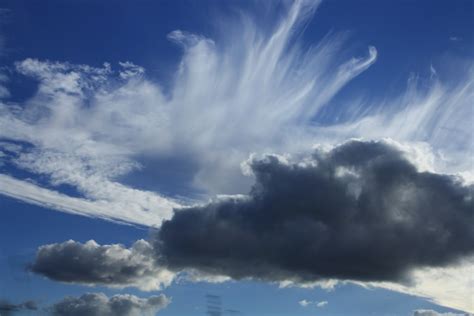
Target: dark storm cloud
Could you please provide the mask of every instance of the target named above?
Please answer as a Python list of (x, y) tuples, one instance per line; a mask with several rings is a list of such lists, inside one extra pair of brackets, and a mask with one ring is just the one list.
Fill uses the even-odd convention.
[(438, 267), (447, 265), (474, 253), (474, 232), (472, 186), (465, 186), (455, 177), (427, 172), (419, 172), (400, 150), (385, 142), (350, 141), (327, 152), (318, 151), (310, 157), (299, 162), (288, 162), (272, 154), (262, 159), (253, 159), (249, 164), (256, 178), (255, 184), (247, 197), (234, 197), (217, 200), (206, 205), (177, 210), (171, 220), (165, 221), (152, 242), (139, 241), (129, 249), (119, 245), (100, 246), (93, 242), (83, 244), (72, 241), (40, 247), (31, 270), (58, 281), (115, 286), (134, 286), (151, 290), (150, 282), (171, 283), (174, 274), (166, 269), (176, 271), (199, 271), (203, 276), (222, 275), (236, 279), (249, 278), (272, 281), (310, 282), (328, 278), (364, 281), (402, 281), (408, 279), (410, 270), (427, 266)]
[(171, 220), (164, 222), (155, 242), (157, 254), (163, 263), (176, 270), (192, 268), (212, 274), (227, 275), (236, 279), (251, 278), (274, 281), (289, 280), (304, 282), (327, 278), (333, 278), (366, 281), (401, 281), (412, 268), (427, 266), (443, 266), (474, 253), (474, 232), (472, 186), (463, 186), (457, 179), (450, 176), (418, 171), (404, 156), (402, 152), (385, 142), (350, 141), (327, 152), (316, 152), (311, 158), (299, 163), (288, 163), (274, 155), (249, 163), (257, 180), (248, 198), (230, 198), (205, 205), (177, 211)]
[(13, 304), (6, 300), (0, 300), (0, 315), (3, 316), (11, 315), (15, 313), (16, 312), (18, 312), (26, 310), (37, 310), (37, 306), (35, 302), (33, 301), (28, 301), (18, 304)]
[(51, 314), (54, 316), (135, 316), (155, 315), (160, 310), (164, 308), (170, 303), (170, 299), (163, 295), (149, 297), (145, 299), (132, 295), (125, 294), (121, 295), (115, 295), (109, 298), (104, 293), (88, 293), (78, 297), (67, 297), (55, 304), (51, 308)]

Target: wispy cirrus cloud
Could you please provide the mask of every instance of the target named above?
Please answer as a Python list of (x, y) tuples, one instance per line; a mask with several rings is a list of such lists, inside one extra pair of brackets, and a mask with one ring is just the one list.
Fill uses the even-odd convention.
[[(7, 196), (49, 209), (85, 216), (98, 218), (123, 223), (131, 223), (146, 226), (151, 226), (158, 227), (161, 223), (163, 218), (159, 214), (171, 214), (173, 207), (178, 207), (177, 203), (165, 199), (153, 193), (126, 188), (122, 188), (125, 195), (120, 196), (120, 185), (113, 183), (113, 189), (109, 191), (110, 195), (108, 200), (104, 199), (93, 200), (84, 198), (72, 197), (54, 190), (42, 187), (29, 181), (19, 180), (8, 175), (0, 174), (0, 193)], [(161, 210), (160, 213), (153, 212), (157, 209)]]
[[(200, 35), (177, 31), (170, 33), (169, 38), (183, 47), (183, 55), (171, 91), (165, 95), (160, 85), (147, 79), (142, 68), (129, 62), (121, 63), (119, 71), (115, 71), (107, 64), (100, 68), (82, 65), (27, 59), (16, 64), (17, 72), (38, 81), (37, 92), (23, 104), (5, 102), (0, 105), (0, 132), (5, 140), (28, 143), (30, 147), (20, 152), (11, 161), (14, 166), (48, 178), (52, 186), (64, 184), (71, 185), (89, 202), (100, 204), (109, 202), (114, 216), (100, 210), (96, 216), (119, 218), (128, 221), (142, 211), (152, 210), (157, 219), (151, 223), (156, 223), (170, 216), (169, 209), (178, 205), (161, 194), (141, 191), (120, 183), (120, 179), (131, 173), (139, 173), (142, 167), (160, 168), (161, 159), (178, 159), (191, 166), (190, 183), (195, 189), (209, 193), (230, 193), (245, 192), (252, 181), (241, 175), (239, 164), (252, 152), (269, 149), (284, 148), (295, 142), (288, 135), (304, 135), (303, 142), (309, 142), (307, 130), (313, 118), (345, 84), (369, 67), (376, 59), (376, 48), (370, 47), (367, 57), (350, 59), (341, 62), (338, 56), (345, 40), (343, 35), (329, 35), (316, 45), (306, 51), (291, 43), (295, 34), (316, 9), (319, 1), (297, 1), (289, 8), (289, 14), (270, 31), (262, 31), (248, 18), (233, 21), (230, 33), (234, 38), (215, 41)], [(139, 157), (146, 157), (148, 166), (141, 165)], [(97, 206), (83, 212), (92, 216)], [(244, 30), (239, 36), (232, 28)], [(54, 199), (43, 203), (55, 205)], [(50, 192), (49, 196), (57, 196), (58, 192)], [(29, 190), (15, 196), (24, 196)], [(60, 205), (54, 209), (65, 209)]]
[[(293, 42), (301, 27), (318, 7), (319, 1), (296, 1), (289, 9), (288, 14), (271, 31), (260, 29), (257, 23), (247, 17), (229, 24), (228, 38), (211, 39), (182, 31), (170, 32), (169, 39), (183, 47), (183, 55), (171, 89), (165, 94), (159, 84), (147, 79), (144, 69), (129, 62), (122, 63), (116, 72), (107, 64), (100, 68), (82, 65), (28, 59), (16, 64), (16, 71), (38, 81), (38, 91), (23, 104), (1, 103), (0, 131), (3, 139), (24, 142), (34, 146), (20, 152), (12, 162), (17, 167), (48, 177), (52, 185), (68, 184), (73, 186), (90, 202), (108, 203), (115, 220), (123, 215), (129, 221), (138, 212), (150, 210), (156, 218), (152, 223), (159, 223), (170, 216), (170, 209), (179, 205), (159, 192), (145, 192), (120, 182), (132, 173), (144, 178), (150, 177), (141, 169), (162, 168), (163, 159), (182, 160), (176, 168), (187, 168), (190, 189), (208, 193), (245, 193), (252, 181), (241, 174), (240, 164), (252, 152), (273, 152), (288, 153), (304, 151), (314, 143), (334, 144), (354, 136), (372, 139), (388, 137), (407, 142), (416, 142), (431, 146), (441, 159), (436, 159), (436, 168), (450, 172), (465, 172), (469, 169), (458, 161), (472, 146), (472, 135), (464, 131), (469, 123), (469, 99), (473, 96), (472, 71), (467, 72), (465, 81), (453, 87), (444, 85), (436, 78), (429, 83), (430, 88), (422, 90), (413, 78), (405, 94), (377, 105), (348, 104), (346, 111), (353, 113), (342, 123), (327, 123), (322, 118), (322, 110), (330, 106), (331, 99), (351, 80), (372, 65), (377, 57), (377, 50), (370, 46), (368, 56), (340, 62), (341, 51), (346, 39), (345, 34), (329, 34), (313, 47), (304, 50)], [(99, 212), (97, 216), (110, 217), (109, 213)]]
[[(127, 221), (149, 210), (155, 216), (154, 225), (170, 217), (170, 209), (181, 203), (165, 196), (164, 192), (146, 192), (125, 183), (131, 173), (154, 182), (167, 181), (148, 173), (150, 169), (169, 168), (161, 162), (171, 159), (178, 162), (174, 169), (189, 170), (186, 180), (189, 190), (207, 194), (244, 193), (251, 184), (251, 179), (241, 174), (240, 164), (251, 153), (273, 152), (290, 153), (305, 151), (313, 144), (335, 144), (352, 137), (372, 139), (386, 137), (430, 147), (438, 157), (433, 164), (438, 171), (468, 173), (468, 164), (462, 159), (472, 147), (472, 136), (468, 131), (470, 113), (469, 101), (473, 96), (472, 66), (464, 74), (465, 79), (454, 85), (444, 84), (435, 76), (425, 89), (412, 78), (405, 94), (379, 102), (358, 104), (348, 101), (343, 122), (325, 122), (322, 115), (331, 105), (331, 99), (350, 81), (373, 64), (377, 57), (376, 48), (369, 47), (367, 56), (343, 60), (341, 56), (347, 36), (343, 34), (329, 34), (312, 47), (303, 50), (295, 37), (319, 5), (319, 1), (296, 1), (288, 9), (288, 14), (271, 30), (262, 29), (249, 17), (231, 20), (225, 37), (214, 39), (182, 31), (170, 32), (169, 39), (182, 47), (183, 55), (170, 90), (165, 94), (161, 85), (147, 78), (144, 69), (130, 62), (120, 63), (118, 71), (106, 64), (102, 67), (27, 59), (16, 64), (16, 72), (38, 81), (37, 92), (24, 103), (18, 104), (5, 101), (0, 105), (0, 131), (3, 139), (28, 143), (30, 147), (19, 152), (11, 162), (14, 166), (48, 178), (53, 186), (64, 184), (74, 186), (86, 201), (111, 204), (110, 212), (99, 212), (96, 216), (120, 218)], [(94, 211), (82, 210), (90, 216)], [(50, 196), (59, 194), (51, 190)], [(44, 202), (53, 205), (54, 200)]]

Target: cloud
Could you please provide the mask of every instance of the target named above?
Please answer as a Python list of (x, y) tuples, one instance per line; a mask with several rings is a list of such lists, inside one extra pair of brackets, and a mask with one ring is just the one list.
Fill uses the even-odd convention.
[[(348, 37), (343, 34), (330, 34), (304, 51), (295, 37), (318, 6), (320, 1), (296, 1), (287, 9), (287, 14), (270, 28), (257, 25), (256, 20), (244, 14), (239, 19), (229, 16), (226, 36), (210, 39), (203, 35), (178, 30), (170, 33), (169, 39), (181, 45), (183, 55), (169, 91), (147, 77), (143, 68), (128, 61), (119, 63), (118, 70), (106, 63), (101, 67), (97, 67), (29, 58), (14, 64), (16, 72), (37, 82), (37, 91), (21, 105), (11, 102), (0, 103), (0, 133), (4, 140), (28, 144), (9, 161), (13, 166), (39, 176), (47, 182), (40, 187), (9, 195), (27, 201), (37, 201), (36, 193), (47, 187), (71, 186), (85, 203), (75, 203), (74, 213), (135, 223), (134, 218), (154, 216), (153, 225), (171, 216), (171, 208), (180, 203), (158, 192), (145, 191), (126, 184), (128, 175), (139, 175), (143, 184), (150, 175), (142, 170), (162, 170), (164, 161), (183, 161), (183, 169), (190, 170), (186, 180), (193, 191), (208, 193), (237, 193), (247, 191), (250, 180), (240, 174), (239, 164), (250, 153), (264, 148), (279, 151), (296, 143), (287, 136), (298, 134), (306, 145), (309, 140), (308, 132), (314, 117), (347, 83), (376, 62), (377, 50), (370, 46), (364, 57), (345, 58), (343, 46)], [(54, 198), (45, 198), (41, 203), (55, 205), (54, 209), (70, 211)], [(168, 183), (168, 178), (158, 180)]]
[[(140, 184), (162, 182), (168, 184), (175, 176), (157, 176), (149, 170), (168, 170), (163, 161), (180, 161), (174, 169), (186, 170), (184, 194), (201, 193), (205, 195), (245, 193), (251, 185), (252, 178), (241, 175), (240, 163), (252, 153), (278, 152), (300, 156), (314, 144), (331, 147), (352, 137), (375, 139), (386, 137), (394, 139), (417, 160), (410, 160), (419, 170), (405, 184), (409, 186), (433, 179), (446, 185), (447, 191), (434, 197), (435, 201), (463, 186), (440, 174), (456, 173), (473, 183), (472, 161), (467, 159), (474, 148), (471, 130), (474, 92), (474, 73), (471, 59), (456, 74), (459, 79), (440, 80), (443, 72), (437, 69), (428, 82), (416, 75), (410, 76), (405, 93), (392, 96), (344, 100), (344, 107), (334, 107), (331, 100), (352, 80), (376, 63), (378, 51), (370, 45), (366, 53), (354, 52), (362, 57), (347, 57), (345, 46), (349, 36), (341, 33), (330, 33), (313, 46), (299, 45), (298, 36), (319, 5), (319, 1), (295, 1), (273, 27), (262, 27), (258, 20), (244, 14), (238, 19), (228, 17), (224, 36), (214, 38), (179, 30), (171, 32), (168, 37), (182, 48), (182, 58), (168, 90), (148, 77), (145, 69), (129, 61), (121, 62), (116, 70), (109, 64), (97, 67), (29, 58), (15, 64), (16, 72), (38, 83), (36, 93), (20, 104), (0, 100), (0, 133), (4, 144), (26, 144), (10, 152), (2, 149), (2, 161), (9, 175), (0, 173), (0, 193), (31, 203), (61, 211), (149, 226), (159, 227), (163, 220), (171, 219), (166, 230), (182, 224), (179, 219), (194, 214), (209, 224), (226, 223), (259, 241), (249, 251), (263, 245), (277, 231), (254, 215), (255, 227), (240, 227), (234, 216), (244, 205), (254, 210), (266, 209), (255, 204), (264, 192), (219, 200), (206, 206), (191, 208), (172, 219), (172, 210), (187, 203), (172, 199), (155, 186), (149, 189), (138, 188), (127, 182), (129, 176), (139, 176)], [(307, 272), (304, 267), (294, 266), (295, 256), (283, 263), (277, 254), (262, 251), (260, 263), (279, 270), (276, 276), (284, 284), (323, 284), (327, 275), (334, 275), (335, 279), (365, 274), (368, 280), (398, 280), (392, 272), (404, 273), (404, 268), (431, 265), (415, 254), (405, 252), (383, 276), (384, 266), (368, 271), (377, 260), (371, 257), (366, 267), (356, 266), (352, 272), (318, 271), (309, 273), (311, 282), (305, 282)], [(382, 283), (378, 285), (439, 299), (446, 304), (464, 305), (466, 279), (459, 278), (459, 273), (445, 265), (455, 250), (465, 244), (461, 242), (439, 256), (438, 267), (418, 269), (412, 278), (418, 280), (415, 286)], [(436, 242), (450, 242), (463, 232), (450, 232), (460, 219), (455, 217), (444, 222), (422, 210), (427, 226), (418, 217), (411, 228), (404, 220), (405, 206), (417, 201), (404, 186), (392, 195), (402, 197), (390, 207), (385, 202), (395, 200), (393, 196), (367, 198), (377, 206), (383, 206), (381, 216), (389, 215), (388, 228), (406, 229), (412, 234), (400, 240), (396, 252), (414, 234), (427, 235), (443, 232), (433, 237)], [(339, 203), (346, 202), (358, 212), (364, 207), (351, 204), (373, 180), (364, 170), (360, 179), (345, 166), (339, 169), (341, 177), (326, 178), (349, 191)], [(227, 280), (229, 271), (237, 271), (240, 266), (239, 259), (225, 253), (222, 260), (236, 264), (223, 269), (212, 257), (189, 271), (195, 280)], [(339, 238), (336, 246), (342, 246), (348, 236), (334, 234), (343, 232), (336, 214), (335, 222), (305, 214), (302, 219), (322, 230), (319, 235)], [(354, 223), (358, 239), (347, 242), (373, 247), (379, 242), (394, 242), (375, 228)], [(446, 276), (443, 280), (462, 280), (463, 286), (454, 286), (456, 291), (440, 291), (440, 283), (433, 287), (434, 275)], [(277, 159), (275, 166), (302, 171), (312, 168), (268, 156), (267, 161)], [(42, 184), (18, 178), (8, 167), (18, 168), (42, 179)], [(283, 233), (289, 234), (298, 220), (277, 217)], [(267, 277), (264, 271), (241, 271), (233, 277)], [(194, 265), (184, 252), (170, 259), (182, 265)], [(293, 236), (301, 249), (310, 233), (303, 231)], [(367, 241), (358, 229), (367, 229), (366, 235), (380, 233), (383, 240)], [(60, 192), (62, 184), (77, 190), (75, 197)], [(219, 217), (227, 206), (234, 208), (228, 221)], [(195, 227), (175, 242), (191, 242), (185, 238), (198, 233)], [(251, 230), (262, 224), (269, 236), (256, 234)], [(274, 238), (274, 249), (287, 248), (281, 238)], [(410, 191), (427, 193), (433, 188), (421, 187)], [(315, 241), (318, 252), (327, 241), (322, 239)], [(215, 242), (211, 242), (208, 251), (212, 254), (217, 251)], [(1, 74), (0, 81), (3, 87), (9, 78)], [(234, 242), (226, 238), (221, 241), (233, 246)], [(319, 197), (327, 202), (333, 195)], [(421, 246), (416, 241), (408, 250)], [(143, 286), (136, 278), (133, 286)], [(311, 157), (306, 160), (312, 163), (319, 159)], [(99, 277), (93, 283), (104, 283)]]
[(437, 312), (433, 310), (427, 310), (419, 309), (421, 310), (416, 310), (413, 312), (413, 316), (468, 316), (471, 314), (466, 314), (447, 312), (443, 313)]
[(13, 313), (28, 310), (32, 311), (33, 310), (37, 310), (37, 306), (35, 302), (33, 301), (26, 301), (22, 303), (18, 304), (14, 304), (9, 302), (5, 300), (0, 300), (0, 315), (5, 316), (7, 316), (13, 314)]
[(304, 299), (298, 302), (300, 306), (305, 307), (309, 307), (307, 306), (313, 305), (319, 308), (326, 306), (328, 303), (328, 301), (311, 301)]
[(274, 281), (291, 280), (306, 282), (326, 278), (365, 281), (407, 281), (411, 270), (416, 268), (445, 266), (474, 253), (474, 227), (471, 220), (473, 206), (472, 186), (464, 186), (457, 178), (428, 172), (419, 172), (398, 148), (386, 142), (351, 141), (334, 148), (328, 152), (318, 151), (311, 157), (295, 162), (273, 155), (251, 160), (249, 165), (257, 180), (248, 197), (226, 198), (203, 205), (177, 211), (172, 219), (164, 222), (159, 232), (155, 247), (168, 266), (175, 269), (194, 268), (206, 272), (231, 276), (236, 279), (249, 278)]
[[(226, 18), (226, 33), (212, 38), (176, 29), (167, 37), (182, 48), (182, 57), (168, 89), (147, 77), (145, 69), (129, 61), (121, 62), (116, 69), (109, 64), (97, 67), (29, 58), (15, 64), (15, 72), (37, 81), (37, 91), (23, 103), (0, 102), (0, 133), (5, 140), (27, 144), (21, 151), (4, 159), (16, 168), (29, 172), (45, 181), (35, 189), (26, 183), (20, 187), (23, 191), (12, 194), (11, 179), (1, 178), (0, 187), (6, 187), (4, 194), (28, 201), (38, 201), (37, 192), (48, 189), (40, 203), (53, 206), (55, 210), (70, 211), (56, 195), (54, 187), (70, 186), (78, 192), (74, 205), (74, 213), (134, 223), (158, 226), (172, 215), (171, 209), (187, 202), (173, 200), (165, 192), (173, 191), (169, 184), (181, 170), (186, 170), (186, 177), (177, 185), (182, 196), (245, 193), (251, 185), (251, 180), (240, 173), (240, 163), (251, 153), (275, 152), (300, 153), (315, 143), (333, 145), (354, 137), (369, 139), (388, 137), (407, 143), (418, 142), (431, 147), (437, 156), (433, 163), (433, 171), (469, 174), (471, 169), (465, 157), (474, 149), (470, 128), (472, 113), (470, 102), (474, 96), (473, 74), (471, 61), (456, 75), (462, 79), (443, 82), (436, 76), (425, 82), (416, 76), (410, 78), (406, 91), (399, 96), (378, 98), (372, 101), (345, 100), (345, 107), (333, 107), (332, 100), (348, 83), (377, 62), (377, 49), (371, 46), (359, 57), (347, 57), (345, 46), (349, 36), (342, 33), (330, 33), (312, 46), (302, 45), (298, 39), (305, 25), (319, 6), (320, 1), (295, 1), (286, 8), (284, 15), (269, 27), (256, 18), (247, 14)], [(139, 177), (140, 188), (128, 183), (129, 177)], [(156, 182), (167, 185), (167, 189), (157, 189)], [(164, 176), (158, 172), (170, 169), (174, 171)], [(338, 120), (327, 119), (328, 112)], [(177, 164), (170, 168), (166, 161)]]
[(170, 285), (174, 281), (182, 281), (220, 283), (231, 280), (228, 276), (205, 273), (191, 268), (176, 272), (171, 271), (161, 264), (156, 256), (152, 244), (144, 240), (138, 240), (129, 249), (120, 244), (100, 245), (93, 240), (83, 243), (70, 240), (65, 242), (46, 245), (39, 247), (34, 261), (29, 266), (30, 271), (56, 281), (93, 286), (104, 286), (115, 288), (136, 287), (143, 291), (150, 291), (159, 290)]
[[(474, 138), (470, 132), (471, 120), (473, 114), (470, 100), (474, 97), (474, 67), (472, 61), (461, 63), (460, 77), (443, 83), (436, 75), (428, 81), (414, 74), (409, 78), (406, 91), (400, 95), (373, 102), (368, 101), (352, 103), (354, 114), (344, 122), (333, 125), (329, 124), (318, 130), (320, 143), (325, 139), (327, 143), (333, 143), (337, 139), (343, 141), (350, 137), (360, 137), (366, 139), (372, 139), (391, 138), (402, 143), (421, 143), (429, 146), (435, 155), (435, 159), (431, 161), (431, 169), (441, 173), (455, 173), (462, 174), (468, 181), (473, 182), (474, 178), (472, 171), (472, 160), (465, 159), (474, 149)], [(346, 107), (344, 111), (351, 112)]]
[(323, 307), (327, 305), (328, 303), (328, 301), (320, 301), (316, 303), (316, 306), (319, 307)]
[[(100, 246), (93, 241), (83, 244), (72, 241), (44, 246), (39, 249), (31, 270), (54, 280), (66, 282), (124, 287), (133, 286), (145, 289), (158, 288), (158, 284), (165, 286), (182, 274), (186, 280), (220, 282), (228, 280), (249, 278), (291, 285), (300, 284), (307, 286), (328, 283), (333, 287), (335, 280), (359, 282), (364, 285), (388, 288), (402, 292), (429, 297), (444, 304), (467, 309), (471, 308), (461, 301), (470, 287), (456, 281), (437, 284), (448, 278), (452, 280), (461, 263), (473, 255), (474, 228), (472, 222), (472, 185), (466, 185), (457, 177), (418, 170), (413, 161), (413, 153), (392, 141), (369, 141), (353, 140), (329, 149), (318, 148), (309, 156), (296, 157), (272, 155), (254, 156), (246, 163), (246, 168), (255, 176), (255, 183), (249, 195), (224, 196), (204, 205), (176, 210), (173, 218), (164, 222), (152, 241), (139, 241), (129, 249), (119, 245)], [(458, 289), (454, 297), (447, 294), (446, 287)], [(452, 274), (439, 274), (450, 269)], [(160, 273), (165, 277), (165, 281), (160, 280)]]
[(162, 294), (158, 296), (154, 296), (144, 299), (133, 295), (125, 294), (115, 295), (109, 298), (104, 293), (90, 293), (77, 297), (67, 297), (55, 304), (51, 308), (51, 314), (55, 316), (80, 316), (84, 315), (97, 316), (148, 316), (156, 315), (157, 312), (163, 309), (169, 304), (171, 300)]
[(174, 273), (156, 264), (152, 247), (147, 241), (141, 240), (136, 241), (129, 249), (119, 244), (109, 245), (99, 245), (91, 240), (84, 244), (70, 240), (63, 243), (42, 246), (38, 249), (34, 263), (30, 266), (30, 270), (54, 280), (69, 283), (77, 283), (89, 285), (102, 285), (119, 288), (133, 286), (146, 291), (159, 289), (170, 284), (174, 278)]
[[(443, 282), (441, 287), (436, 280), (453, 280), (460, 267), (456, 266), (473, 255), (474, 230), (472, 223), (472, 185), (465, 185), (457, 177), (418, 170), (415, 164), (416, 155), (393, 141), (367, 141), (353, 140), (327, 150), (318, 147), (312, 155), (294, 158), (274, 155), (253, 156), (245, 166), (255, 176), (255, 183), (249, 195), (229, 196), (221, 197), (205, 205), (176, 210), (172, 219), (165, 221), (152, 242), (139, 241), (129, 249), (119, 245), (101, 246), (92, 241), (84, 244), (71, 241), (41, 247), (32, 266), (33, 271), (58, 281), (123, 287), (128, 285), (150, 290), (168, 284), (184, 271), (186, 280), (220, 282), (232, 279), (251, 278), (287, 284), (311, 285), (330, 280), (361, 281), (368, 286), (384, 287), (411, 294), (430, 297), (443, 304), (469, 309), (462, 301), (469, 286), (456, 282)], [(446, 287), (458, 289), (453, 298), (446, 293)]]
[(306, 307), (311, 304), (311, 302), (305, 299), (302, 300), (298, 302), (300, 306), (305, 307)]
[[(40, 186), (29, 181), (19, 180), (11, 176), (0, 174), (0, 193), (4, 195), (46, 208), (79, 215), (101, 218), (118, 222), (139, 224), (145, 226), (159, 226), (163, 218), (158, 214), (171, 214), (173, 206), (179, 205), (171, 201), (167, 201), (152, 193), (137, 190), (131, 194), (127, 194), (128, 189), (113, 185), (113, 189), (109, 191), (112, 195), (114, 188), (117, 193), (121, 192), (125, 194), (114, 199), (106, 200), (93, 200), (74, 197), (49, 189)], [(159, 209), (161, 212), (155, 212), (154, 207)], [(134, 196), (138, 199), (134, 201), (132, 198)]]
[(383, 282), (364, 284), (364, 286), (372, 286), (385, 288), (391, 290), (427, 298), (437, 304), (465, 311), (474, 312), (474, 302), (472, 298), (472, 284), (474, 284), (474, 275), (472, 272), (474, 264), (474, 258), (470, 257), (463, 260), (458, 264), (442, 267), (434, 268), (434, 267), (418, 269), (412, 273), (412, 284), (399, 284)]

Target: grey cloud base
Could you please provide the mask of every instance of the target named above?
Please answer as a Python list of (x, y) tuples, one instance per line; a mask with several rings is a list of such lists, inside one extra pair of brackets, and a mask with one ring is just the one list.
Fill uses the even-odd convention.
[(230, 276), (236, 279), (251, 278), (274, 281), (289, 280), (304, 282), (327, 278), (367, 281), (403, 281), (411, 269), (426, 266), (443, 266), (474, 253), (474, 232), (472, 186), (464, 186), (454, 177), (426, 172), (418, 172), (414, 165), (407, 160), (401, 151), (385, 142), (350, 141), (327, 152), (317, 152), (309, 159), (297, 163), (287, 162), (276, 156), (251, 161), (250, 166), (256, 178), (256, 182), (248, 198), (230, 198), (205, 205), (177, 211), (172, 219), (163, 223), (155, 242), (157, 254), (167, 266), (176, 269), (193, 268), (210, 273)]
[(170, 303), (170, 299), (163, 295), (156, 296), (152, 296), (146, 299), (140, 298), (136, 296), (127, 294), (115, 295), (109, 298), (104, 293), (88, 293), (78, 297), (67, 297), (55, 304), (51, 308), (51, 314), (55, 316), (138, 316), (155, 315), (160, 310), (164, 308)]
[(33, 301), (26, 301), (22, 303), (16, 304), (11, 303), (11, 302), (4, 300), (0, 300), (0, 315), (2, 316), (6, 316), (11, 315), (15, 313), (28, 310), (30, 311), (37, 310), (37, 304)]
[(464, 185), (455, 177), (427, 172), (419, 172), (398, 148), (386, 142), (350, 141), (327, 152), (317, 151), (311, 156), (295, 163), (273, 155), (250, 161), (249, 165), (255, 176), (255, 184), (248, 196), (224, 198), (206, 205), (176, 210), (173, 218), (164, 223), (151, 242), (139, 241), (129, 249), (119, 245), (103, 246), (70, 242), (40, 247), (31, 270), (57, 281), (116, 286), (135, 286), (152, 289), (153, 286), (142, 286), (144, 278), (156, 285), (155, 275), (161, 274), (169, 285), (175, 273), (193, 270), (207, 275), (229, 276), (235, 279), (249, 278), (268, 281), (290, 281), (306, 283), (328, 278), (335, 279), (365, 281), (407, 281), (411, 270), (420, 267), (442, 267), (474, 254), (473, 187)]
[(107, 286), (120, 288), (132, 286), (145, 290), (155, 290), (170, 284), (174, 276), (173, 273), (157, 265), (154, 256), (154, 251), (151, 244), (144, 240), (137, 240), (129, 249), (120, 244), (108, 245), (99, 245), (93, 240), (83, 243), (70, 240), (66, 242), (42, 246), (38, 249), (34, 263), (30, 267), (31, 271), (48, 277), (54, 280), (69, 283), (79, 283), (89, 285), (94, 285), (98, 284)]

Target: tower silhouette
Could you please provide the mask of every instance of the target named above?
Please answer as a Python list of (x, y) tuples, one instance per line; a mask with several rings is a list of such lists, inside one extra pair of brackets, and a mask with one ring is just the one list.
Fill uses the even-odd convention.
[(210, 316), (222, 316), (222, 306), (221, 297), (217, 295), (207, 294), (206, 295), (206, 300), (207, 312), (206, 314)]

